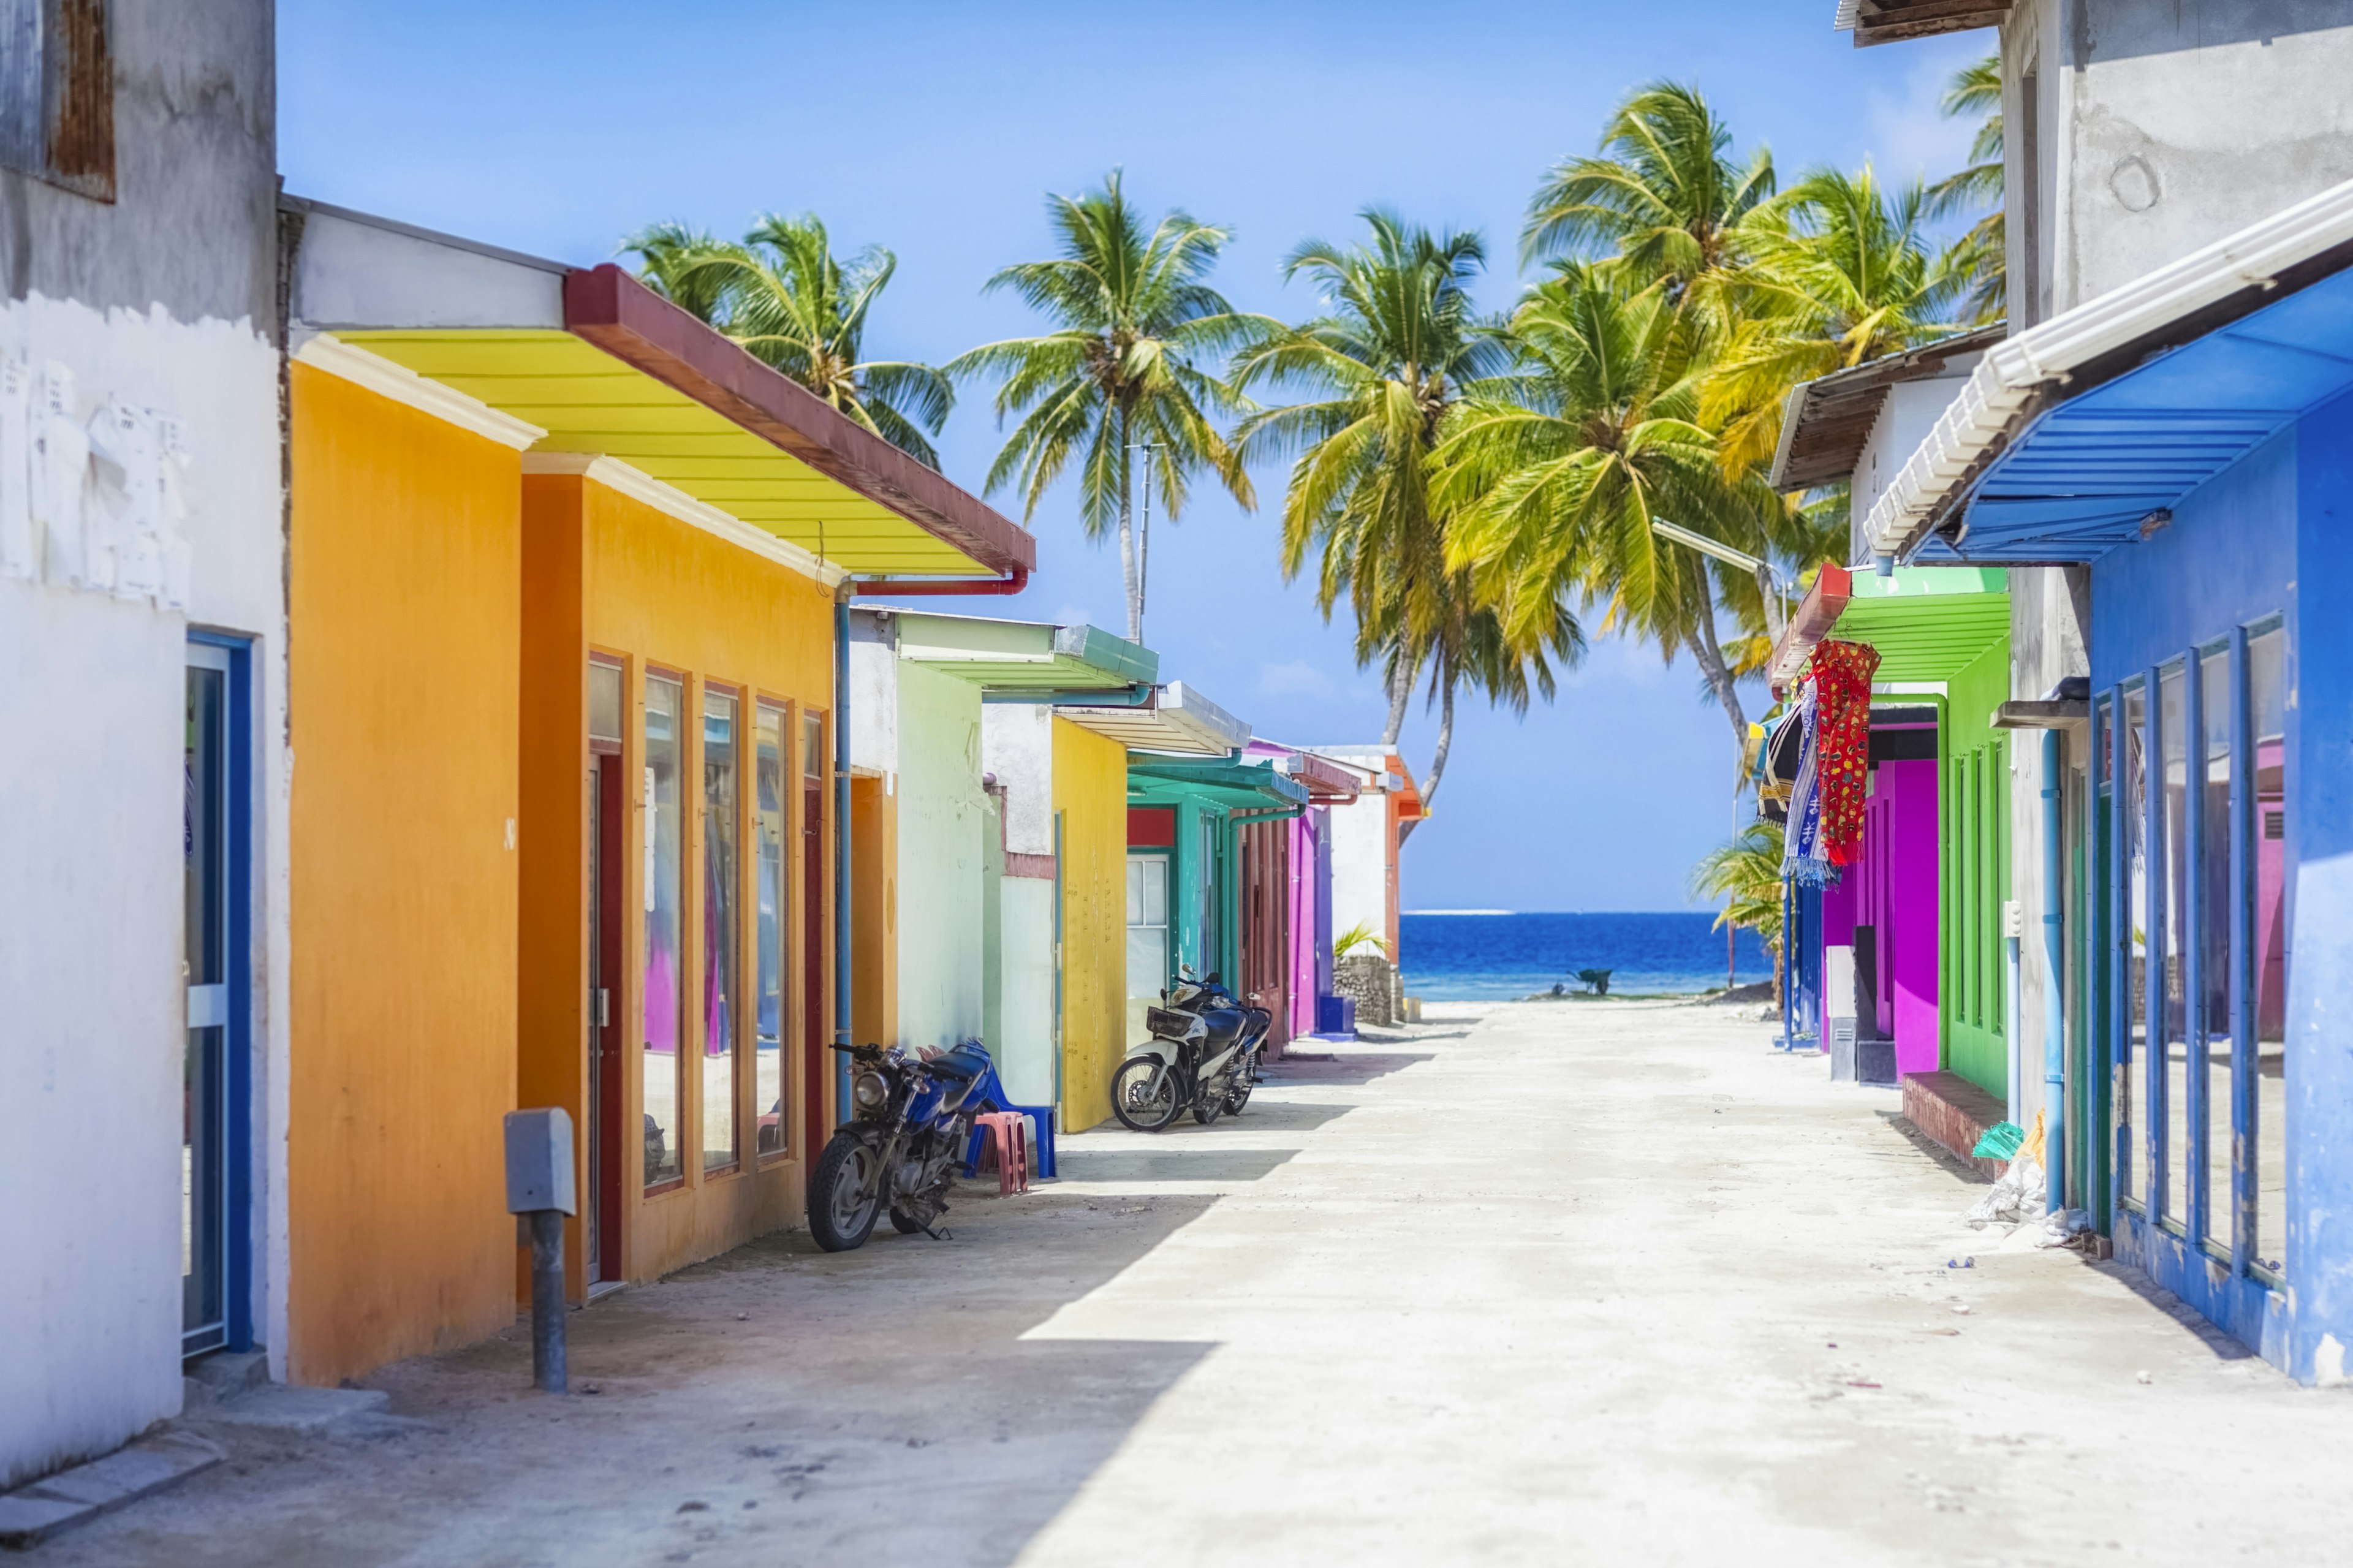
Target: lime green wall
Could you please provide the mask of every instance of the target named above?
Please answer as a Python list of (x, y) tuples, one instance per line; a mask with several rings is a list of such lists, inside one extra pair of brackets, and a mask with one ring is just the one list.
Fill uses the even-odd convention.
[(2009, 693), (2010, 645), (2006, 636), (1948, 679), (1946, 722), (1940, 730), (1940, 927), (1943, 949), (1939, 983), (1945, 1066), (2000, 1098), (2007, 1096), (2006, 981), (2002, 905), (2010, 895), (2008, 823), (2010, 732), (1989, 729), (1990, 719)]

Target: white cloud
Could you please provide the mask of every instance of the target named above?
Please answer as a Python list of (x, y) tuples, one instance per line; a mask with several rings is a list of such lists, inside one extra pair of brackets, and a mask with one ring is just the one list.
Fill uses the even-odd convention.
[(1972, 120), (1946, 118), (1939, 104), (1947, 85), (1961, 63), (1946, 51), (1927, 52), (1905, 73), (1899, 89), (1872, 89), (1866, 96), (1871, 155), (1878, 173), (1892, 184), (1916, 177), (1934, 182), (1964, 166), (1976, 125)]
[(1261, 693), (1276, 696), (1299, 696), (1326, 698), (1335, 695), (1338, 689), (1334, 681), (1317, 666), (1305, 659), (1261, 665), (1256, 687)]

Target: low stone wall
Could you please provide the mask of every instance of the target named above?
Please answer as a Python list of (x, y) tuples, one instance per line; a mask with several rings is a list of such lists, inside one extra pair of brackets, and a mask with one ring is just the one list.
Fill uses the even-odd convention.
[(1392, 968), (1388, 960), (1375, 952), (1356, 952), (1340, 960), (1335, 964), (1334, 982), (1335, 994), (1350, 998), (1355, 1004), (1356, 1023), (1388, 1027), (1396, 1022)]
[(1999, 1180), (2008, 1167), (2006, 1160), (1973, 1158), (1971, 1152), (1987, 1130), (2007, 1119), (2004, 1103), (1957, 1073), (1941, 1070), (1905, 1075), (1903, 1081), (1903, 1113), (1921, 1132), (1990, 1179)]

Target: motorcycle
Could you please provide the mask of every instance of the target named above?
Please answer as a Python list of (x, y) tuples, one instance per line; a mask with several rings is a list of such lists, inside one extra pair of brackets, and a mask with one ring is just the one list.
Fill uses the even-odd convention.
[(1140, 1131), (1164, 1131), (1187, 1107), (1203, 1126), (1243, 1110), (1259, 1079), (1265, 1041), (1273, 1019), (1269, 1010), (1241, 1005), (1213, 973), (1200, 980), (1181, 970), (1177, 985), (1161, 994), (1165, 1005), (1146, 1008), (1146, 1021), (1152, 1038), (1132, 1047), (1112, 1082), (1113, 1110), (1122, 1124)]
[(946, 1195), (969, 1143), (976, 1112), (1007, 1101), (988, 1053), (979, 1043), (967, 1041), (944, 1052), (918, 1058), (897, 1047), (831, 1046), (850, 1058), (851, 1118), (839, 1128), (814, 1165), (807, 1205), (811, 1231), (822, 1249), (840, 1252), (863, 1246), (883, 1213), (899, 1233), (944, 1237), (934, 1226), (947, 1207)]

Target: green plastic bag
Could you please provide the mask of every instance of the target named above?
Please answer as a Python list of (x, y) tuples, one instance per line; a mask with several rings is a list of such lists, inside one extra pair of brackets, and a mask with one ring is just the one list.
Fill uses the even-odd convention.
[(2014, 1156), (2025, 1139), (2025, 1131), (2013, 1122), (2003, 1121), (1988, 1129), (1972, 1151), (1972, 1157), (2008, 1160)]

